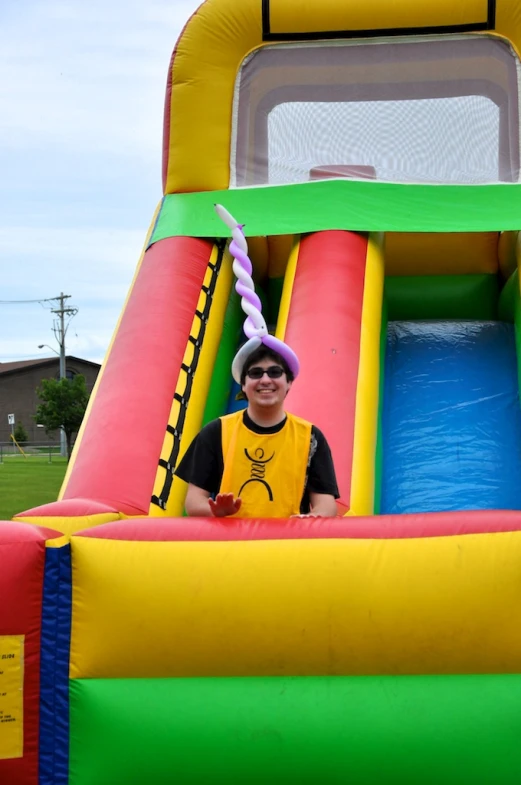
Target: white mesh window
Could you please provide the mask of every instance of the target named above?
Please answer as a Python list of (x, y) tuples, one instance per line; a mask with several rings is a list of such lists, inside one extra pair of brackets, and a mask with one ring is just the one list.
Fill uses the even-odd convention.
[(232, 164), (232, 185), (292, 183), (333, 176), (368, 177), (397, 182), (480, 183), (517, 181), (519, 169), (518, 61), (508, 44), (489, 36), (460, 37), (269, 46), (255, 53), (244, 62), (236, 87)]

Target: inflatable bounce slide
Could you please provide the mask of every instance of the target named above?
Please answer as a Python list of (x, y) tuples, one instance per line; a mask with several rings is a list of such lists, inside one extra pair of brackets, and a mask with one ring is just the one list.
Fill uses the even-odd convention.
[[(521, 780), (521, 240), (520, 140), (521, 4), (518, 0), (365, 0), (206, 0), (187, 23), (172, 55), (166, 91), (162, 199), (154, 216), (127, 300), (83, 424), (59, 500), (0, 523), (0, 778), (4, 785), (238, 785), (268, 782), (287, 785), (517, 785)], [(267, 329), (296, 352), (302, 368), (288, 398), (288, 410), (318, 425), (331, 445), (340, 493), (336, 518), (190, 518), (183, 515), (186, 486), (173, 472), (202, 424), (242, 407), (230, 369), (233, 357), (245, 339), (227, 227), (214, 211), (217, 202), (241, 222)]]

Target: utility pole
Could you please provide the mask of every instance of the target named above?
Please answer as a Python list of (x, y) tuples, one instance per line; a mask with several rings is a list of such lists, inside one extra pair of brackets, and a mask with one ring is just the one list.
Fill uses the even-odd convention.
[[(59, 375), (60, 379), (66, 378), (66, 359), (65, 338), (69, 322), (78, 311), (78, 308), (66, 307), (65, 301), (71, 297), (61, 292), (59, 297), (52, 298), (59, 301), (59, 307), (50, 311), (57, 316), (53, 323), (53, 332), (58, 343), (59, 347)], [(60, 454), (65, 457), (67, 454), (66, 435), (62, 427), (60, 430)], [(66, 316), (68, 319), (66, 323)]]

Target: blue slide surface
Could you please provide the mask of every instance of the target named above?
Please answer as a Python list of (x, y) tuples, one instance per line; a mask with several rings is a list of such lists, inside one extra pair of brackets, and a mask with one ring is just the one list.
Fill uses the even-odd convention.
[(388, 329), (383, 420), (383, 444), (384, 450), (381, 513), (409, 513), (482, 509), (521, 509), (521, 422), (514, 329), (511, 324), (496, 322), (390, 322)]

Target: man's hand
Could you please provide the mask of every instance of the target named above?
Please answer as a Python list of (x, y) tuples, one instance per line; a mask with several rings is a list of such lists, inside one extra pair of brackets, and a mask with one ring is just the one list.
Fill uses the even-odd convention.
[(337, 508), (334, 496), (327, 494), (322, 494), (311, 491), (310, 494), (310, 512), (306, 514), (301, 514), (290, 516), (293, 517), (299, 518), (318, 517), (336, 517), (337, 513)]
[(217, 494), (215, 501), (210, 497), (210, 493), (204, 489), (189, 483), (185, 503), (185, 508), (188, 515), (192, 517), (210, 517), (208, 516), (223, 517), (232, 515), (240, 509), (241, 505), (241, 498), (234, 499), (233, 493)]
[(210, 498), (208, 500), (211, 512), (214, 517), (224, 517), (232, 515), (238, 512), (242, 503), (242, 499), (234, 497), (233, 493), (219, 493), (214, 500)]

